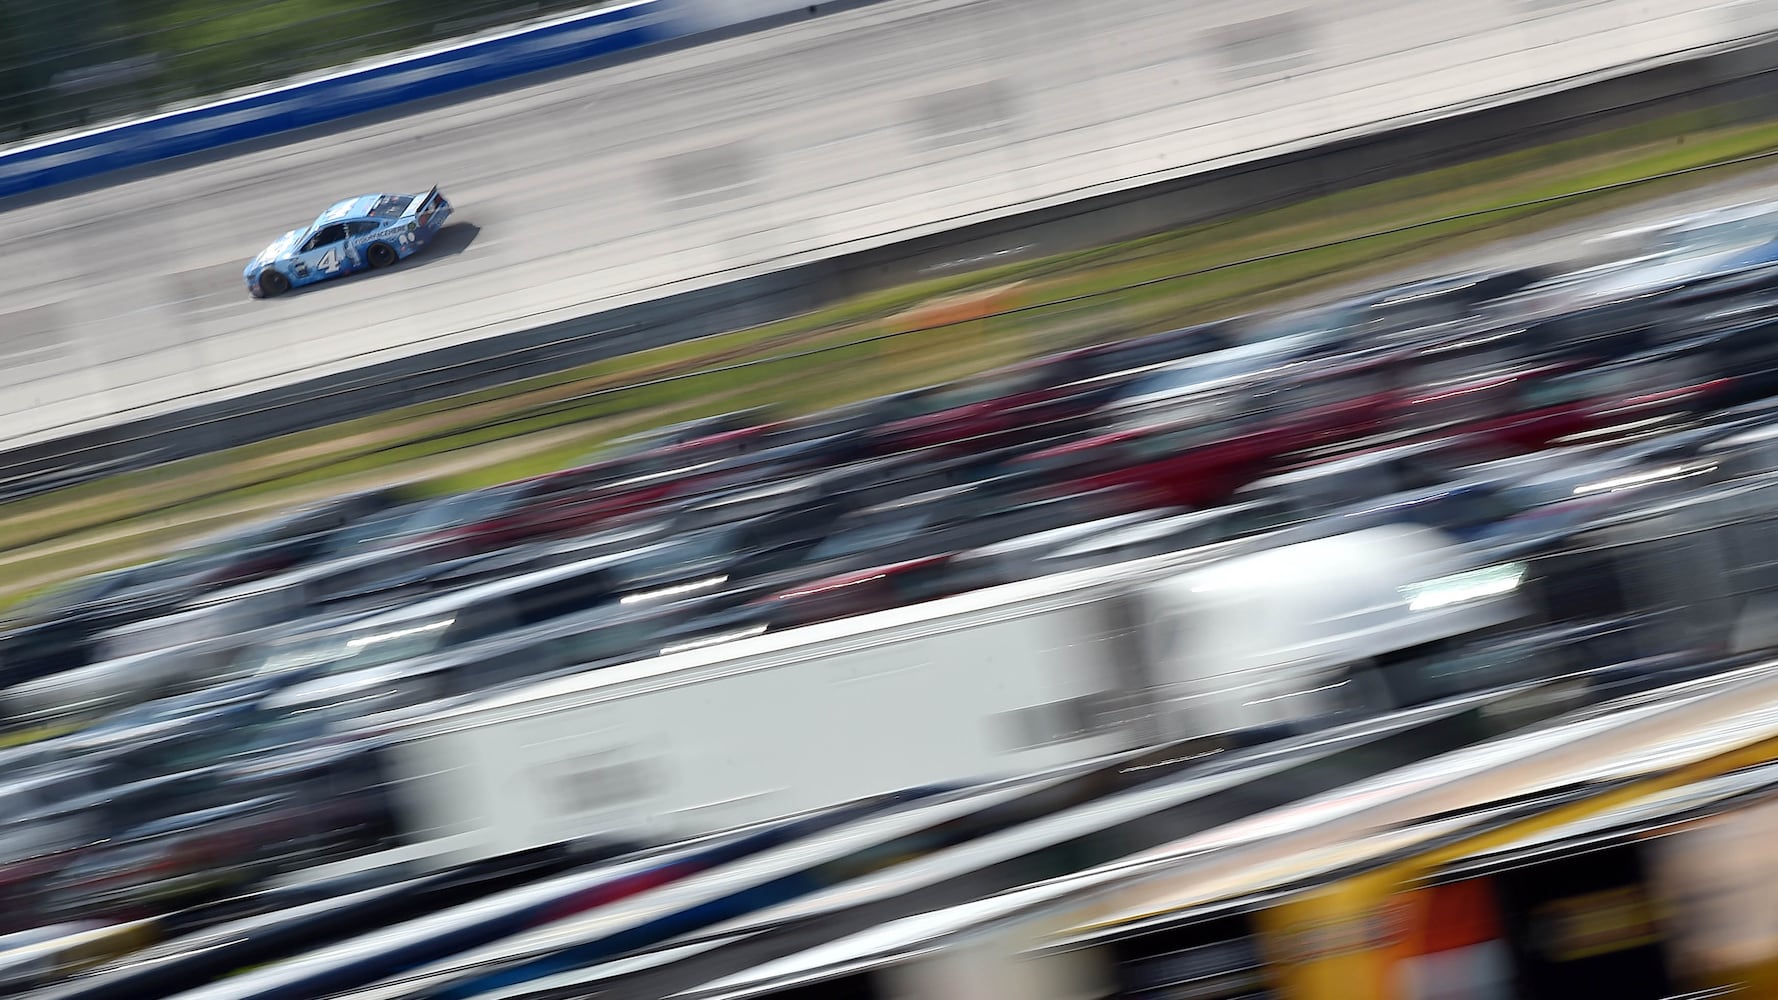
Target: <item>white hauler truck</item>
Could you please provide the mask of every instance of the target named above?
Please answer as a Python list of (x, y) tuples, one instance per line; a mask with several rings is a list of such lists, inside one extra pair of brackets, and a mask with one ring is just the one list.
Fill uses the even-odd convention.
[(1184, 737), (1320, 718), (1355, 708), (1383, 709), (1363, 667), (1378, 658), (1498, 627), (1519, 616), (1511, 568), (1471, 566), (1460, 546), (1429, 528), (1389, 526), (1247, 551), (1219, 547), (1017, 583), (899, 609), (692, 649), (534, 684), (403, 723), (394, 731), (389, 759), (405, 824), (443, 859), (464, 860), (597, 833), (661, 841), (726, 829), (891, 790), (1012, 775)]

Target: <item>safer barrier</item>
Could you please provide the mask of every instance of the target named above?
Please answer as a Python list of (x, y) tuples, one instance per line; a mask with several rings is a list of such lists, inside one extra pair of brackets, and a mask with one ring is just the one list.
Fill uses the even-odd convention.
[(640, 0), (560, 18), (443, 47), (432, 47), (309, 80), (62, 137), (28, 143), (0, 152), (0, 197), (324, 123), (708, 31), (712, 31), (808, 6), (783, 0)]

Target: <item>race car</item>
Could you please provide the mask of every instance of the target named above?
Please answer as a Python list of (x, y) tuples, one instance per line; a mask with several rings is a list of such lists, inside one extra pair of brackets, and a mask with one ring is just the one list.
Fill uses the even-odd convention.
[(335, 203), (306, 228), (287, 232), (272, 243), (247, 265), (242, 274), (250, 295), (256, 298), (274, 297), (291, 289), (367, 269), (385, 268), (414, 253), (431, 241), (453, 209), (436, 186), (424, 195), (390, 194), (367, 194)]

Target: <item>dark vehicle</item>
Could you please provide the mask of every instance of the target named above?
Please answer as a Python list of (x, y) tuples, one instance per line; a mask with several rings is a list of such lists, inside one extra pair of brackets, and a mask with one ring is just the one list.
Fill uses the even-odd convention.
[(333, 534), (408, 501), (405, 489), (392, 488), (359, 492), (307, 505), (259, 525), (232, 531), (191, 548), (174, 562), (186, 570), (174, 578), (174, 582), (192, 592), (243, 583), (284, 571), (322, 555)]
[(1234, 494), (1239, 501), (1269, 502), (1282, 515), (1295, 522), (1384, 496), (1441, 487), (1461, 478), (1460, 454), (1445, 441), (1429, 440), (1366, 450), (1333, 458), (1291, 463), (1285, 470), (1252, 482)]
[(1178, 512), (1105, 531), (1039, 556), (1033, 569), (1040, 575), (1112, 565), (1132, 560), (1173, 554), (1260, 536), (1288, 523), (1285, 513), (1271, 502), (1260, 501), (1229, 504), (1198, 511)]
[(441, 533), (465, 552), (483, 552), (527, 542), (596, 530), (630, 517), (657, 511), (677, 501), (705, 493), (757, 483), (822, 467), (833, 459), (835, 443), (819, 438), (778, 444), (765, 441), (734, 456), (718, 458), (664, 448), (536, 477), (513, 485), (509, 503), (499, 514), (460, 525)]
[[(1102, 492), (1054, 497), (1035, 497), (1004, 493), (988, 483), (948, 487), (852, 512), (837, 520), (828, 536), (809, 551), (804, 562), (784, 572), (754, 579), (749, 587), (763, 605), (775, 607), (772, 621), (800, 623), (868, 609), (893, 606), (908, 596), (920, 601), (971, 588), (974, 572), (952, 572), (951, 560), (957, 553), (1118, 513), (1123, 502)], [(883, 587), (867, 577), (884, 573)], [(833, 611), (848, 606), (854, 611)]]
[(1638, 655), (1650, 656), (1693, 650), (1708, 650), (1714, 655), (1749, 653), (1778, 647), (1778, 587), (1773, 586), (1775, 561), (1766, 542), (1778, 510), (1778, 479), (1757, 477), (1664, 492), (1657, 490), (1634, 504), (1599, 504), (1585, 516), (1562, 519), (1541, 533), (1526, 529), (1500, 538), (1485, 550), (1492, 557), (1519, 559), (1528, 566), (1524, 591), (1541, 621), (1579, 625), (1611, 619), (1633, 622)]
[(601, 556), (469, 587), (315, 632), (300, 632), (266, 646), (243, 659), (242, 673), (294, 682), (319, 674), (368, 668), (421, 656), (589, 609), (616, 599), (621, 594), (624, 579), (615, 556)]
[(1485, 317), (1523, 330), (1533, 351), (1525, 356), (1553, 360), (1598, 361), (1639, 353), (1769, 308), (1772, 289), (1778, 285), (1778, 246), (1768, 220), (1738, 220), (1686, 230), (1676, 228), (1656, 237), (1639, 255), (1543, 280), (1483, 311)]
[(112, 628), (171, 611), (181, 599), (177, 593), (166, 593), (150, 598), (127, 601), (116, 600), (117, 595), (131, 590), (163, 570), (161, 564), (150, 564), (83, 579), (57, 589), (16, 609), (6, 631), (0, 634), (0, 687), (7, 687), (82, 666), (92, 661), (96, 636)]
[(1647, 301), (1652, 290), (1617, 268), (1607, 271), (1561, 276), (1527, 289), (1485, 313), (1483, 319), (1498, 325), (1497, 335), (1510, 336), (1524, 361), (1597, 361), (1626, 356), (1658, 346), (1666, 334), (1661, 315)]
[(1778, 395), (1778, 327), (1778, 313), (1739, 321), (1672, 344), (1650, 362), (1697, 373), (1700, 381), (1705, 372), (1722, 380), (1711, 400), (1714, 409), (1759, 403)]
[(410, 543), (454, 526), (495, 515), (509, 507), (516, 494), (516, 483), (495, 486), (404, 503), (365, 517), (332, 533), (321, 558), (339, 558), (369, 549)]
[(770, 412), (762, 407), (695, 419), (635, 433), (615, 439), (580, 464), (593, 464), (610, 459), (636, 456), (659, 452), (665, 449), (685, 448), (701, 454), (706, 451), (736, 454), (759, 438), (770, 436), (774, 429)]
[[(390, 798), (393, 789), (383, 766), (384, 745), (370, 739), (345, 739), (328, 732), (303, 742), (291, 741), (258, 752), (242, 754), (226, 762), (222, 772), (231, 799), (242, 801), (257, 798), (280, 801), (282, 807), (261, 826), (263, 838), (257, 849), (258, 864), (274, 873), (288, 872), (373, 850), (394, 846), (401, 839)], [(262, 727), (268, 731), (290, 729), (269, 706), (262, 706)], [(297, 725), (320, 727), (304, 720)]]
[(439, 536), (459, 545), (464, 552), (485, 552), (520, 543), (590, 530), (661, 503), (687, 489), (696, 471), (685, 468), (664, 473), (650, 470), (646, 456), (619, 458), (514, 483), (505, 503), (493, 514), (443, 529)]
[(1022, 363), (952, 382), (903, 393), (884, 401), (883, 422), (870, 432), (873, 450), (880, 454), (928, 448), (981, 452), (1027, 444), (1040, 439), (1089, 429), (1091, 416), (1115, 396), (1123, 380), (1109, 376), (1074, 378), (1086, 370), (1075, 355), (1066, 355)]
[(665, 650), (760, 634), (776, 622), (761, 610), (733, 609), (728, 602), (692, 591), (641, 594), (631, 603), (616, 603), (403, 660), (363, 667), (343, 659), (305, 675), (306, 679), (266, 699), (265, 711), (276, 718), (317, 720), (336, 736), (373, 735), (407, 715), (508, 687), (571, 673), (649, 658)]
[(1199, 418), (1230, 402), (1250, 403), (1262, 384), (1281, 380), (1290, 371), (1329, 358), (1331, 335), (1320, 329), (1262, 339), (1142, 371), (1123, 377), (1103, 405), (1099, 421), (1110, 430), (1133, 430), (1186, 418)]
[(1240, 318), (1216, 321), (1144, 336), (1101, 343), (1053, 355), (1045, 361), (1055, 373), (1048, 378), (1049, 383), (1060, 385), (1131, 374), (1143, 369), (1230, 348), (1241, 341), (1244, 323)]
[(79, 856), (48, 881), (50, 919), (105, 917), (116, 919), (138, 919), (183, 906), (212, 901), (244, 889), (255, 881), (255, 863), (276, 803), (250, 799), (157, 820), (122, 831), (81, 851)]
[(1616, 440), (1669, 427), (1717, 399), (1725, 384), (1719, 380), (1694, 383), (1652, 364), (1590, 366), (1567, 364), (1523, 368), (1413, 393), (1404, 400), (1398, 436), (1448, 440), (1481, 458), (1518, 454), (1559, 446)]
[(330, 534), (403, 501), (402, 491), (393, 489), (356, 493), (305, 506), (261, 524), (212, 537), (177, 556), (79, 585), (28, 610), (18, 626), (0, 638), (0, 667), (6, 687), (89, 664), (97, 653), (96, 637), (110, 630), (174, 612), (192, 598), (212, 590), (271, 576), (315, 559), (324, 553)]
[(817, 526), (793, 510), (661, 539), (444, 593), (409, 606), (364, 617), (324, 631), (295, 634), (246, 658), (242, 668), (269, 683), (262, 705), (275, 717), (292, 721), (323, 718), (314, 708), (349, 705), (348, 715), (410, 707), (579, 664), (599, 662), (713, 631), (702, 620), (745, 599), (749, 578), (799, 564), (804, 550), (821, 538)]
[(1084, 520), (1054, 528), (1020, 535), (1013, 538), (965, 550), (948, 559), (947, 572), (963, 580), (970, 590), (989, 587), (1032, 578), (1050, 571), (1042, 568), (1045, 559), (1072, 546), (1114, 534), (1123, 529), (1143, 526), (1164, 520), (1170, 515), (1168, 511), (1138, 511)]
[(1538, 267), (1517, 267), (1461, 273), (1405, 283), (1340, 302), (1326, 311), (1354, 348), (1363, 349), (1395, 344), (1417, 344), (1442, 331), (1472, 324), (1475, 317), (1497, 303), (1509, 300), (1555, 276), (1547, 269)]
[(952, 571), (953, 554), (947, 553), (885, 564), (815, 580), (762, 599), (777, 627), (794, 627), (919, 603), (971, 590), (969, 576)]

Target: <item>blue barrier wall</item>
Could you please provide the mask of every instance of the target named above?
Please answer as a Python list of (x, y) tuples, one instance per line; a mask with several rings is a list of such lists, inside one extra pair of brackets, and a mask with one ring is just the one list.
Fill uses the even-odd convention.
[(775, 0), (753, 0), (743, 7), (724, 6), (717, 0), (641, 0), (466, 42), (218, 102), (0, 151), (0, 197), (11, 195), (347, 117), (710, 30), (800, 6)]

